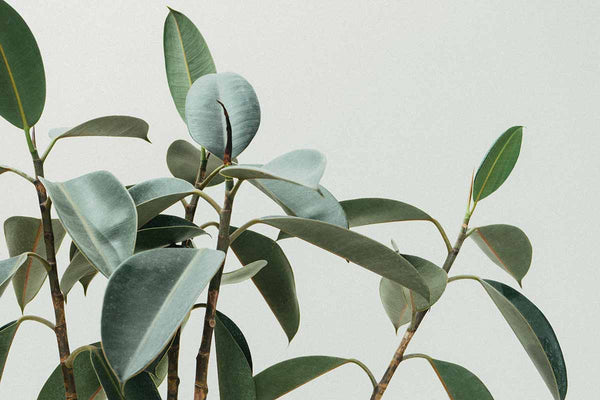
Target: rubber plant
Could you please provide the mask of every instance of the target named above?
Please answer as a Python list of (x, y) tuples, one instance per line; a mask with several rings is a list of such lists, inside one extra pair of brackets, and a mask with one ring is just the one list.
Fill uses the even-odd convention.
[[(531, 358), (555, 400), (565, 399), (567, 388), (566, 370), (561, 350), (553, 330), (540, 310), (518, 291), (505, 284), (471, 275), (447, 276), (466, 239), (472, 239), (490, 259), (520, 284), (530, 266), (532, 251), (528, 237), (517, 227), (500, 224), (470, 227), (469, 223), (478, 204), (498, 189), (513, 170), (520, 151), (523, 129), (519, 125), (506, 130), (491, 147), (472, 180), (467, 210), (454, 245), (436, 219), (416, 207), (390, 198), (361, 198), (339, 202), (320, 182), (326, 168), (326, 157), (316, 150), (302, 149), (284, 154), (263, 165), (237, 161), (259, 130), (261, 114), (258, 98), (251, 84), (239, 74), (218, 71), (205, 40), (194, 24), (182, 13), (169, 9), (164, 26), (164, 54), (167, 80), (175, 106), (193, 142), (177, 140), (167, 149), (166, 162), (173, 177), (158, 177), (126, 187), (109, 171), (96, 171), (59, 183), (44, 175), (44, 163), (56, 143), (70, 137), (101, 136), (148, 139), (148, 124), (136, 117), (116, 115), (100, 117), (68, 129), (51, 130), (49, 146), (40, 153), (34, 131), (45, 104), (45, 76), (43, 63), (35, 38), (20, 15), (4, 1), (0, 0), (0, 114), (20, 131), (32, 157), (33, 175), (2, 164), (0, 173), (15, 173), (32, 184), (39, 202), (40, 217), (12, 216), (3, 223), (10, 259), (0, 261), (0, 295), (11, 281), (19, 305), (23, 311), (48, 278), (55, 321), (27, 314), (0, 327), (0, 372), (4, 369), (10, 347), (22, 321), (34, 321), (49, 327), (56, 337), (60, 359), (38, 394), (38, 399), (161, 399), (157, 388), (166, 377), (168, 400), (179, 399), (179, 369), (180, 335), (191, 312), (204, 310), (204, 323), (197, 349), (194, 400), (207, 399), (210, 352), (215, 347), (220, 399), (265, 400), (277, 398), (331, 370), (349, 363), (360, 366), (373, 386), (372, 399), (381, 399), (400, 361), (422, 357), (432, 365), (451, 399), (492, 399), (491, 394), (475, 375), (459, 365), (423, 354), (404, 354), (431, 307), (442, 297), (448, 283), (469, 279), (480, 285), (504, 317)], [(240, 328), (218, 308), (220, 286), (251, 280), (263, 297), (290, 342), (298, 332), (300, 312), (291, 264), (277, 241), (295, 237), (341, 257), (340, 268), (348, 261), (381, 276), (379, 291), (384, 308), (395, 329), (408, 324), (397, 351), (379, 383), (364, 363), (348, 357), (310, 356), (285, 360), (255, 374), (250, 349)], [(392, 248), (351, 230), (362, 225), (415, 220), (432, 222), (440, 232), (448, 253), (441, 267), (419, 256), (403, 254), (393, 241)], [(108, 279), (102, 306), (100, 341), (70, 350), (64, 298), (78, 281), (85, 290), (97, 275)], [(282, 216), (257, 217), (236, 228), (230, 218), (239, 187), (246, 181), (283, 209)], [(217, 230), (215, 249), (197, 248), (192, 240), (210, 227)], [(64, 240), (70, 241), (69, 260), (60, 279), (55, 254)], [(207, 202), (215, 211), (215, 219), (195, 224), (195, 212), (199, 201)], [(280, 232), (275, 240), (250, 229), (255, 224), (269, 225)], [(225, 273), (226, 257), (236, 256), (244, 267)], [(203, 189), (217, 185), (223, 188), (223, 199), (213, 199)], [(163, 213), (177, 202), (183, 204), (183, 217)], [(199, 299), (207, 287), (206, 302)]]

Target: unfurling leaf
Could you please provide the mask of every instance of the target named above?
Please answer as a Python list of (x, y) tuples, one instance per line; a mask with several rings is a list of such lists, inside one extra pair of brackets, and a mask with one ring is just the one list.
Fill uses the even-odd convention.
[(101, 326), (102, 341), (105, 354), (118, 379), (123, 383), (143, 369), (159, 355), (183, 321), (204, 288), (222, 264), (224, 257), (224, 252), (205, 249), (154, 249), (137, 254), (124, 261), (110, 278), (106, 289), (102, 311)]
[[(269, 265), (255, 275), (252, 279), (257, 288), (260, 292), (283, 329), (290, 342), (298, 331), (300, 314), (293, 271), (286, 256), (280, 246), (273, 240), (261, 234), (247, 229), (231, 244), (231, 248), (242, 264), (248, 264), (264, 259)], [(236, 228), (232, 227), (232, 231)]]
[(530, 268), (532, 257), (532, 247), (529, 240), (523, 231), (516, 227), (509, 225), (491, 225), (475, 228), (469, 237), (472, 238), (481, 249), (495, 264), (499, 266), (515, 278), (520, 285), (522, 285), (522, 280)]
[(523, 127), (516, 126), (509, 129), (500, 136), (488, 152), (481, 164), (476, 174), (473, 185), (473, 199), (476, 203), (488, 196), (498, 189), (509, 176), (519, 156), (522, 139), (522, 133)]
[[(47, 257), (42, 223), (40, 219), (29, 217), (15, 216), (6, 220), (4, 224), (4, 232), (9, 254), (12, 257), (28, 252), (36, 253), (45, 258)], [(45, 281), (47, 274), (46, 267), (37, 259), (30, 257), (28, 261), (17, 271), (12, 279), (14, 291), (19, 305), (22, 311), (25, 307), (37, 294)], [(55, 251), (58, 251), (66, 232), (58, 219), (52, 221), (54, 235), (54, 243)]]
[(46, 83), (43, 62), (35, 38), (26, 23), (16, 11), (4, 1), (0, 0), (0, 115), (12, 124), (19, 128), (26, 129), (35, 125), (41, 116), (44, 107), (46, 91)]
[(185, 112), (189, 133), (196, 142), (221, 159), (225, 159), (225, 149), (227, 141), (227, 128), (222, 108), (219, 102), (223, 104), (230, 117), (232, 133), (232, 158), (237, 157), (249, 144), (257, 132), (260, 122), (260, 109), (257, 97), (251, 85), (240, 75), (229, 73), (209, 74), (205, 75), (195, 81), (187, 94)]
[(181, 117), (185, 120), (185, 102), (188, 91), (194, 82), (200, 77), (207, 74), (216, 72), (216, 68), (208, 47), (203, 37), (195, 25), (184, 14), (169, 8), (169, 13), (165, 21), (163, 37), (164, 54), (166, 71), (169, 88), (176, 107)]
[(263, 166), (247, 165), (234, 165), (227, 167), (220, 171), (223, 176), (244, 179), (259, 179), (260, 181), (269, 179), (282, 181), (305, 186), (314, 190), (318, 190), (320, 180), (324, 174), (326, 163), (326, 158), (321, 152), (309, 149), (302, 149), (287, 153), (276, 158)]
[(96, 268), (107, 277), (111, 275), (121, 262), (133, 254), (137, 228), (137, 216), (134, 202), (122, 184), (110, 173), (106, 171), (96, 171), (63, 183), (54, 183), (47, 180), (41, 179), (54, 205), (61, 222), (79, 249)]
[[(201, 151), (192, 144), (184, 140), (175, 140), (169, 147), (167, 151), (167, 165), (172, 175), (177, 178), (182, 179), (193, 185), (195, 185), (201, 166)], [(223, 161), (214, 155), (211, 154), (208, 158), (206, 170), (206, 177), (210, 174), (217, 168), (223, 165)], [(214, 186), (221, 183), (226, 179), (222, 176), (218, 174), (209, 182), (208, 186)], [(235, 158), (233, 161), (238, 162)]]

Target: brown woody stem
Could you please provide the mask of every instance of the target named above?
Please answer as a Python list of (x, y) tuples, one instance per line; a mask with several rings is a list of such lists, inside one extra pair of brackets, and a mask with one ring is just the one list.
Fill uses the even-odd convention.
[[(66, 400), (77, 400), (77, 395), (73, 370), (66, 363), (70, 354), (64, 304), (64, 297), (61, 291), (59, 282), (54, 242), (54, 234), (52, 226), (51, 213), (51, 202), (47, 195), (46, 190), (39, 178), (44, 176), (44, 166), (35, 147), (30, 146), (36, 178), (34, 183), (38, 196), (39, 204), (42, 220), (47, 261), (50, 267), (48, 273), (51, 294), (55, 316), (55, 327), (54, 329), (57, 340), (61, 366), (64, 382)], [(25, 133), (29, 138), (29, 132)]]
[[(370, 400), (380, 400), (387, 388), (396, 370), (403, 358), (405, 351), (428, 311), (428, 310), (417, 312), (414, 319), (402, 338), (401, 342), (394, 355), (383, 376), (378, 384), (375, 388)], [(468, 226), (472, 211), (468, 211), (465, 216), (460, 232), (454, 245), (449, 252), (443, 265), (444, 271), (448, 272), (456, 259), (464, 241), (467, 236)]]

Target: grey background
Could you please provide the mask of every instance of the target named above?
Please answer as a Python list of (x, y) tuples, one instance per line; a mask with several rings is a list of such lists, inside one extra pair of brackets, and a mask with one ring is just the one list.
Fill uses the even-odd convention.
[[(523, 292), (544, 311), (560, 339), (569, 372), (569, 399), (597, 399), (598, 317), (598, 204), (600, 96), (600, 9), (597, 2), (521, 1), (353, 1), (289, 2), (263, 1), (173, 1), (168, 4), (191, 17), (207, 39), (219, 71), (238, 71), (255, 86), (264, 113), (259, 134), (239, 159), (248, 162), (265, 162), (289, 150), (309, 147), (324, 151), (329, 161), (323, 183), (340, 199), (368, 196), (388, 197), (414, 204), (440, 220), (454, 240), (464, 212), (470, 176), (493, 141), (508, 127), (518, 124), (526, 126), (520, 160), (505, 186), (479, 205), (471, 224), (509, 223), (523, 228), (535, 248), (532, 267), (524, 282)], [(70, 139), (58, 144), (47, 161), (47, 177), (61, 181), (98, 169), (108, 169), (126, 184), (169, 174), (164, 160), (167, 147), (175, 139), (189, 138), (172, 102), (165, 77), (162, 44), (165, 3), (158, 1), (11, 1), (33, 29), (44, 57), (48, 86), (45, 110), (37, 128), (42, 148), (49, 128), (72, 126), (98, 116), (127, 113), (147, 120), (153, 145), (131, 139)], [(377, 276), (293, 238), (282, 243), (294, 268), (302, 314), (300, 332), (290, 345), (257, 291), (248, 283), (224, 288), (218, 305), (244, 330), (254, 355), (256, 372), (287, 358), (314, 353), (357, 358), (368, 364), (379, 379), (399, 342), (379, 302)], [(473, 281), (454, 282), (423, 324), (408, 350), (465, 365), (484, 381), (496, 399), (550, 399), (550, 395), (521, 346), (487, 296)], [(0, 386), (0, 399), (33, 399), (58, 360), (55, 339), (45, 327), (26, 322), (18, 332)], [(444, 246), (432, 225), (414, 222), (364, 227), (360, 231), (387, 244), (394, 237), (404, 252), (443, 262)], [(86, 298), (76, 286), (66, 307), (72, 349), (99, 339), (99, 311), (106, 281), (101, 277), (93, 282)], [(369, 381), (356, 366), (345, 366), (287, 395), (288, 399), (367, 399), (370, 392)], [(385, 399), (443, 399), (446, 395), (426, 361), (412, 360), (400, 366)], [(6, 174), (0, 177), (3, 220), (13, 215), (38, 215), (34, 192), (27, 182)], [(517, 285), (488, 260), (472, 242), (467, 242), (451, 273), (472, 273)], [(191, 398), (193, 370), (202, 317), (201, 312), (193, 315), (183, 335), (181, 399)], [(32, 171), (23, 134), (0, 120), (0, 162)], [(250, 185), (242, 186), (232, 218), (237, 225), (257, 216), (282, 213)], [(10, 288), (0, 300), (0, 313), (3, 324), (20, 316)], [(53, 318), (47, 286), (25, 312)], [(208, 207), (199, 209), (197, 221), (215, 219)], [(215, 370), (210, 379), (211, 398), (218, 399)], [(67, 245), (60, 252), (61, 270), (65, 267)], [(0, 257), (8, 256), (2, 245)], [(208, 239), (197, 243), (212, 246)]]

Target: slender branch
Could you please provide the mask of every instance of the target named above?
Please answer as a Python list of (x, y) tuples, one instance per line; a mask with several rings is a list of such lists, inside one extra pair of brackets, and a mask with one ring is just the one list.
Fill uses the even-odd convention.
[(377, 382), (374, 376), (370, 370), (365, 364), (360, 361), (356, 359), (348, 359), (348, 361), (357, 365), (367, 374), (374, 388), (377, 386)]
[(432, 218), (430, 221), (434, 224), (440, 233), (443, 239), (446, 246), (448, 252), (451, 252), (453, 248), (451, 243), (445, 231), (441, 225), (437, 220)]
[(74, 350), (66, 361), (66, 365), (70, 368), (73, 368), (73, 364), (75, 360), (76, 357), (81, 353), (87, 350), (95, 350), (99, 349), (96, 346), (92, 345), (84, 345)]
[(230, 236), (230, 243), (234, 242), (242, 233), (250, 227), (256, 224), (262, 222), (258, 219), (252, 219), (241, 226), (234, 231)]
[[(205, 314), (203, 331), (201, 344), (196, 359), (196, 374), (194, 396), (194, 400), (206, 400), (208, 392), (208, 386), (207, 382), (208, 374), (208, 367), (212, 342), (213, 333), (215, 325), (215, 316), (221, 281), (225, 260), (209, 284), (207, 299), (207, 308)], [(232, 179), (226, 179), (226, 186), (224, 203), (220, 215), (218, 240), (217, 243), (217, 249), (227, 253), (230, 243), (230, 237), (229, 233), (233, 200), (234, 200), (233, 183)]]
[(42, 162), (45, 162), (46, 159), (56, 143), (58, 139), (58, 137), (52, 140), (44, 152), (41, 158)]
[(44, 167), (43, 162), (33, 144), (28, 130), (25, 130), (28, 144), (31, 153), (36, 176), (35, 185), (37, 191), (44, 234), (44, 238), (46, 253), (46, 259), (50, 267), (48, 274), (55, 317), (55, 327), (54, 329), (57, 340), (61, 366), (65, 388), (65, 400), (77, 400), (77, 395), (73, 370), (65, 364), (70, 354), (64, 304), (64, 297), (61, 291), (58, 276), (51, 215), (51, 203), (47, 196), (46, 190), (39, 178), (44, 176)]
[(210, 221), (200, 225), (199, 228), (204, 229), (210, 226), (213, 226), (217, 228), (219, 227), (219, 223), (215, 221)]
[[(372, 393), (371, 400), (380, 400), (388, 386), (398, 366), (403, 359), (405, 351), (428, 311), (428, 310), (417, 312), (414, 320), (406, 331), (397, 350), (379, 383)], [(466, 237), (468, 226), (472, 213), (467, 210), (459, 234), (453, 247), (447, 256), (443, 266), (444, 271), (448, 272), (456, 259), (459, 252)]]
[(464, 280), (469, 279), (479, 281), (482, 279), (474, 275), (458, 275), (456, 276), (450, 277), (447, 282), (449, 283), (452, 282), (460, 280)]
[(47, 326), (49, 328), (53, 331), (55, 330), (55, 325), (51, 322), (44, 318), (38, 316), (30, 315), (24, 315), (18, 320), (21, 321), (27, 321), (25, 320), (34, 321), (40, 323)]
[(4, 169), (4, 172), (11, 172), (16, 174), (22, 177), (33, 184), (35, 181), (35, 179), (24, 172), (19, 170), (15, 168), (0, 164), (0, 172), (1, 174)]
[[(221, 213), (221, 208), (213, 198), (207, 194), (202, 191), (198, 190), (197, 190), (194, 194), (205, 200), (207, 202), (214, 208), (217, 213)], [(191, 208), (194, 201), (195, 196), (190, 203), (188, 207), (190, 207)], [(194, 213), (195, 211), (195, 207), (197, 204), (197, 199), (196, 201), (196, 205), (194, 205)]]
[(202, 190), (208, 186), (208, 185), (216, 175), (218, 175), (221, 170), (226, 166), (222, 165), (218, 167), (213, 171), (203, 180), (201, 184), (198, 185), (198, 189)]

